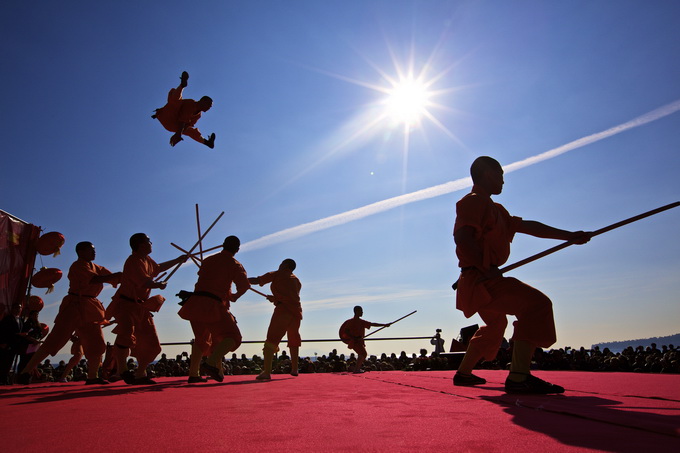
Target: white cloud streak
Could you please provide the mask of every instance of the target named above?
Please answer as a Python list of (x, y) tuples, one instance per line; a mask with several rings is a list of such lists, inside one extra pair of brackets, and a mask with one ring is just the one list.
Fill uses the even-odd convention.
[[(424, 189), (379, 201), (365, 206), (282, 230), (242, 244), (240, 251), (244, 252), (263, 248), (357, 220), (405, 205), (455, 192), (472, 186), (472, 179), (467, 177)], [(680, 99), (629, 121), (600, 132), (578, 139), (561, 146), (528, 158), (504, 166), (505, 173), (515, 171), (558, 156), (565, 153), (660, 119), (672, 114), (680, 110)]]

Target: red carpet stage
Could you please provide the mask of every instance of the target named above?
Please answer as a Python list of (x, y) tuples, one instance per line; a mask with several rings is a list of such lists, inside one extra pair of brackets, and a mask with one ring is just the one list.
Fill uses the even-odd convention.
[(411, 372), (373, 372), (362, 374), (326, 374), (276, 375), (271, 382), (256, 382), (253, 375), (227, 376), (224, 382), (188, 385), (185, 378), (159, 378), (156, 386), (129, 386), (121, 382), (104, 386), (87, 386), (79, 383), (0, 387), (1, 452), (151, 452), (348, 451), (492, 452), (511, 451), (609, 451), (613, 452), (680, 451), (680, 376), (621, 373), (534, 372), (538, 376), (566, 387), (565, 395), (543, 396), (513, 396), (502, 393), (505, 371), (481, 371), (477, 373), (490, 382), (479, 388), (454, 387), (451, 382), (453, 371)]

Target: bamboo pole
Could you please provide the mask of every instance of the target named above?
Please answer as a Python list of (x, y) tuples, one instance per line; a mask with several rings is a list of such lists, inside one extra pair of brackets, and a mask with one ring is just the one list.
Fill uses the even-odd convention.
[(414, 310), (414, 311), (390, 323), (389, 324), (388, 326), (384, 326), (364, 336), (364, 339), (378, 332), (383, 329), (388, 327), (397, 322), (407, 317), (412, 315), (418, 311), (416, 310)]
[[(190, 256), (193, 251), (200, 243), (214, 226), (221, 218), (224, 214), (224, 210), (220, 214), (210, 226), (203, 234), (199, 239), (199, 240), (189, 251), (188, 253)], [(183, 263), (178, 263), (173, 269), (163, 282), (166, 283), (179, 268)]]
[(201, 233), (200, 223), (199, 212), (199, 206), (197, 203), (195, 206), (196, 214), (196, 218), (199, 246), (199, 251), (200, 259), (202, 262), (203, 258), (203, 251)]
[(171, 242), (171, 245), (187, 255), (200, 269), (201, 265), (197, 259), (198, 256), (195, 254), (190, 254), (185, 250), (177, 245)]

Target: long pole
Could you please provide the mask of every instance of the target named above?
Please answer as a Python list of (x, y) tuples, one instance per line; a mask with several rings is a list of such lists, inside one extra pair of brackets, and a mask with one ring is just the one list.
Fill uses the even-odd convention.
[[(203, 234), (192, 248), (189, 250), (188, 255), (190, 255), (193, 251), (201, 242), (218, 221), (219, 221), (224, 214), (223, 210), (216, 219), (210, 226)], [(182, 263), (178, 263), (173, 269), (167, 277), (165, 278), (164, 282), (168, 283), (167, 282), (176, 271), (181, 267)]]
[(202, 262), (203, 258), (203, 252), (202, 241), (200, 224), (199, 211), (199, 206), (197, 203), (195, 206), (196, 216), (197, 228), (198, 232), (199, 250), (200, 259)]
[[(391, 325), (407, 317), (412, 315), (418, 311), (416, 310), (414, 310), (414, 311), (396, 320), (389, 324)], [(389, 326), (384, 326), (364, 336), (364, 339), (374, 334), (387, 327)]]
[[(608, 232), (612, 230), (637, 221), (676, 207), (680, 205), (680, 201), (678, 201), (646, 212), (599, 229), (591, 233), (591, 238), (598, 235)], [(500, 269), (500, 273), (504, 273), (551, 254), (574, 244), (574, 241), (566, 241), (566, 242), (529, 257)], [(452, 286), (454, 292), (457, 288), (458, 280)]]
[(267, 296), (266, 294), (255, 289), (251, 287), (247, 288), (254, 292), (266, 298)]

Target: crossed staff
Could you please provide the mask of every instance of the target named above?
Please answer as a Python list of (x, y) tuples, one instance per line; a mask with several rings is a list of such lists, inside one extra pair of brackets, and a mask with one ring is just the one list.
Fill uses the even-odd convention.
[[(203, 258), (203, 254), (221, 247), (220, 245), (209, 249), (203, 249), (202, 241), (224, 214), (223, 210), (216, 219), (212, 223), (205, 232), (201, 233), (199, 210), (198, 203), (195, 207), (197, 227), (198, 239), (196, 243), (188, 251), (177, 245), (171, 242), (172, 245), (183, 253), (185, 253), (200, 269)], [(180, 268), (183, 263), (178, 263), (168, 275), (164, 273), (158, 276), (155, 281), (161, 281), (164, 277), (163, 283), (167, 283), (174, 273)], [(198, 253), (193, 253), (197, 246), (199, 248)]]

